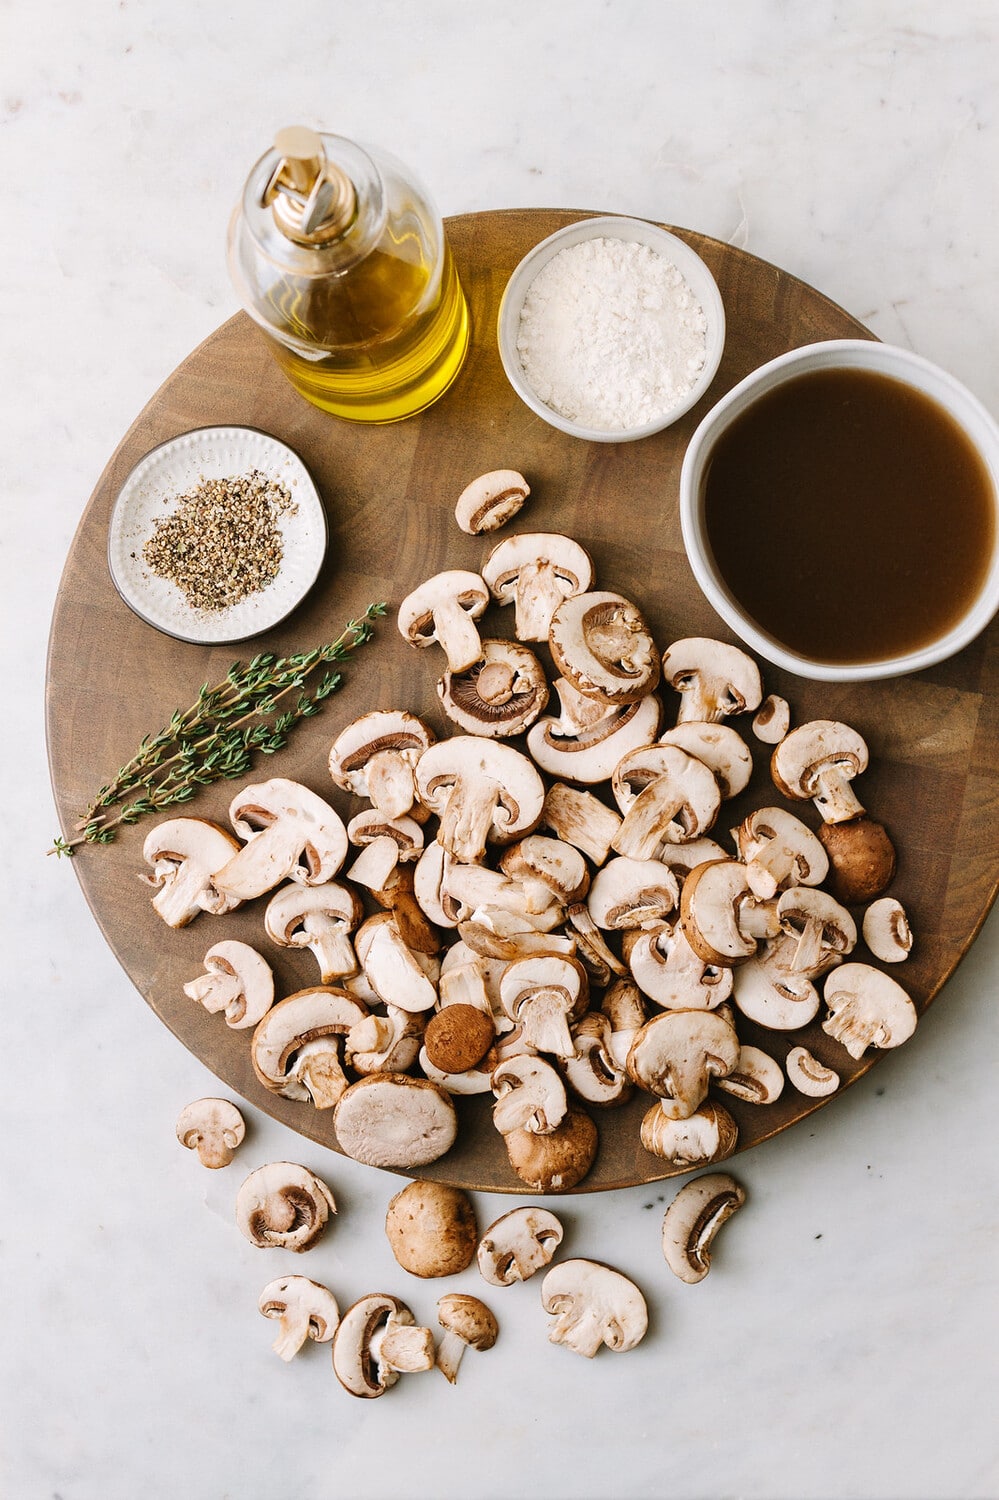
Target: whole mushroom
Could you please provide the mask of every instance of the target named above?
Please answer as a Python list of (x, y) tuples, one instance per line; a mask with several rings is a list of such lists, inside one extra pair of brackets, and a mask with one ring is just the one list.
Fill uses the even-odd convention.
[(385, 1223), (386, 1234), (394, 1257), (405, 1270), (420, 1278), (434, 1278), (455, 1275), (468, 1268), (475, 1256), (477, 1241), (477, 1227), (474, 1209), (470, 1197), (464, 1190), (444, 1183), (417, 1179), (396, 1193), (389, 1203)]

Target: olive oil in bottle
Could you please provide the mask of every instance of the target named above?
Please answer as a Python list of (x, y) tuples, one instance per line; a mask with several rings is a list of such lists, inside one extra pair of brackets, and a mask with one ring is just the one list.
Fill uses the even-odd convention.
[(299, 392), (317, 406), (336, 415), (361, 421), (388, 422), (418, 413), (446, 392), (461, 367), (469, 342), (469, 314), (441, 221), (426, 194), (397, 162), (343, 139), (296, 127), (279, 132), (274, 147), (252, 170), (230, 226), (229, 266), (243, 306), (266, 333), (277, 362)]

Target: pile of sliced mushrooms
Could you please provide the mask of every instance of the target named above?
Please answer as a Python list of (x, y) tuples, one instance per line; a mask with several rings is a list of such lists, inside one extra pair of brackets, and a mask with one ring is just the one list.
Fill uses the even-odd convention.
[[(230, 805), (231, 832), (189, 816), (156, 825), (144, 843), (154, 907), (171, 928), (265, 898), (260, 927), (270, 944), (312, 952), (317, 983), (277, 999), (271, 966), (257, 949), (234, 939), (213, 944), (184, 993), (248, 1032), (254, 1072), (268, 1090), (331, 1114), (340, 1150), (364, 1164), (413, 1171), (444, 1156), (458, 1135), (454, 1095), (487, 1095), (515, 1177), (535, 1193), (567, 1192), (585, 1179), (599, 1149), (598, 1115), (642, 1090), (651, 1100), (640, 1127), (641, 1146), (675, 1173), (718, 1163), (735, 1151), (739, 1129), (719, 1093), (765, 1107), (789, 1084), (813, 1098), (834, 1092), (841, 1078), (793, 1035), (814, 1021), (851, 1059), (905, 1042), (916, 1026), (916, 1007), (886, 968), (907, 958), (913, 940), (904, 908), (886, 893), (896, 870), (888, 832), (864, 809), (855, 785), (869, 763), (866, 742), (853, 727), (830, 719), (793, 724), (790, 704), (765, 690), (755, 660), (721, 640), (686, 637), (658, 647), (636, 603), (598, 584), (589, 552), (570, 536), (523, 531), (492, 544), (480, 571), (445, 570), (403, 599), (396, 623), (406, 641), (439, 657), (438, 699), (455, 732), (442, 739), (406, 708), (368, 711), (335, 734), (328, 759), (332, 784), (367, 804), (347, 823), (317, 791), (281, 776), (242, 788)], [(531, 491), (519, 473), (504, 470), (474, 480), (456, 504), (457, 525), (472, 535), (495, 531), (517, 514)], [(750, 785), (754, 745), (769, 755), (774, 797), (730, 830), (732, 848), (721, 843), (725, 803)], [(680, 1213), (663, 1236), (667, 1262), (688, 1281), (704, 1274), (709, 1233), (695, 1249)], [(404, 1362), (430, 1357), (398, 1306), (369, 1313)], [(713, 1173), (687, 1185), (718, 1205), (691, 1222), (718, 1224), (741, 1202), (741, 1188)], [(490, 603), (511, 607), (514, 639), (483, 639), (477, 623)], [(773, 1053), (739, 1040), (740, 1016), (774, 1034)], [(810, 802), (822, 819), (816, 833), (795, 812)], [(875, 963), (847, 960), (861, 937)], [(550, 682), (537, 647), (545, 646), (554, 668)]]

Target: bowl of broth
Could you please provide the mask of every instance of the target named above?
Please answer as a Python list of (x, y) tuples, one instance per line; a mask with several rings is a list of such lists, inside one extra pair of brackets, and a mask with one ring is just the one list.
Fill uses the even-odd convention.
[(919, 671), (960, 651), (982, 631), (999, 609), (999, 426), (974, 395), (946, 371), (911, 351), (874, 341), (848, 339), (801, 346), (762, 365), (728, 392), (702, 420), (685, 452), (680, 481), (680, 515), (685, 548), (697, 582), (714, 609), (747, 646), (767, 660), (807, 679), (836, 681), (876, 679)]

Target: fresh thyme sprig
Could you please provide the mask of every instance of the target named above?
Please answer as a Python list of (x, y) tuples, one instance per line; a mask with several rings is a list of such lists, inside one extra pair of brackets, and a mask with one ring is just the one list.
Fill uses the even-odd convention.
[[(283, 658), (264, 652), (246, 664), (234, 662), (224, 680), (212, 687), (205, 683), (191, 707), (174, 713), (164, 729), (143, 739), (134, 757), (94, 796), (75, 828), (76, 838), (56, 838), (49, 853), (71, 857), (80, 845), (112, 843), (118, 828), (136, 823), (143, 816), (191, 801), (201, 787), (246, 774), (251, 768), (254, 754), (270, 755), (283, 748), (294, 725), (318, 712), (323, 701), (339, 689), (343, 677), (334, 667), (373, 637), (373, 621), (385, 615), (385, 603), (370, 604), (362, 617), (350, 621), (335, 641)], [(319, 667), (331, 664), (310, 692), (303, 691), (307, 680)], [(290, 702), (285, 702), (296, 690), (299, 696)]]

